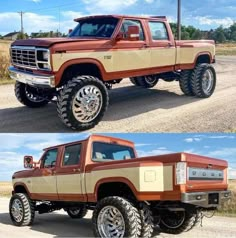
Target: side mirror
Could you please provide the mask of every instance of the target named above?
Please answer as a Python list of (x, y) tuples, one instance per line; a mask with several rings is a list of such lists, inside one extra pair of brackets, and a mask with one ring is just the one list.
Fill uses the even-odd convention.
[(139, 40), (140, 35), (138, 34), (140, 34), (139, 27), (137, 26), (130, 26), (129, 25), (127, 34), (128, 36), (128, 40), (133, 41)]
[(31, 156), (24, 156), (24, 168), (33, 168), (34, 166), (33, 157)]

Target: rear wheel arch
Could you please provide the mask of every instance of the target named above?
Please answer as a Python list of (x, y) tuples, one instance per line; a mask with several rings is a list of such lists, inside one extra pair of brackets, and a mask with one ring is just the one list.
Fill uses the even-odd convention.
[(137, 200), (136, 195), (137, 192), (134, 186), (130, 181), (123, 178), (118, 178), (120, 179), (112, 180), (114, 181), (108, 180), (99, 181), (96, 186), (95, 191), (96, 201), (100, 200), (105, 197), (112, 196), (118, 196), (123, 197), (130, 200), (135, 201)]

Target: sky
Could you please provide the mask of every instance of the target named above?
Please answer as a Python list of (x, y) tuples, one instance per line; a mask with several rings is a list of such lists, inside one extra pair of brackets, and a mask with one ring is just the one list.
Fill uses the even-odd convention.
[[(185, 152), (227, 160), (229, 164), (229, 178), (236, 179), (236, 134), (209, 134), (167, 134), (169, 133), (161, 134), (153, 134), (149, 133), (141, 134), (137, 133), (121, 134), (110, 133), (105, 135), (121, 138), (132, 141), (135, 143), (138, 154), (140, 157), (152, 155), (158, 155), (179, 152)], [(87, 138), (90, 134), (86, 133), (64, 133), (58, 134), (54, 133), (46, 134), (35, 133), (29, 134), (0, 134), (0, 181), (10, 181), (13, 173), (23, 169), (23, 159), (24, 155), (32, 155), (35, 161), (39, 160), (44, 148), (55, 145), (79, 140)]]
[[(58, 30), (64, 33), (66, 33), (77, 24), (73, 22), (73, 19), (84, 15), (105, 14), (120, 14), (143, 15), (166, 15), (171, 22), (176, 22), (177, 0), (66, 0), (68, 1), (60, 0), (6, 0), (0, 0), (1, 5), (0, 8), (0, 34), (4, 35), (11, 32), (20, 30), (20, 15), (18, 12), (23, 11), (24, 30), (29, 34), (32, 32), (47, 31), (51, 30), (56, 31)], [(236, 19), (236, 0), (202, 0), (198, 1), (194, 0), (182, 0), (182, 17), (184, 25), (192, 25), (203, 30), (214, 29), (221, 25), (227, 27), (233, 24)]]

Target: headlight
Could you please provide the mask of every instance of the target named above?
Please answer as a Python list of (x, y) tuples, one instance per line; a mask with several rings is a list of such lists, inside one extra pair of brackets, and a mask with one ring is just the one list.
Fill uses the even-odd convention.
[(180, 185), (181, 184), (186, 184), (187, 176), (187, 166), (186, 162), (179, 162), (177, 163), (176, 164), (176, 184)]
[(48, 61), (49, 57), (49, 52), (47, 51), (43, 51), (42, 57), (43, 55), (43, 60)]
[(37, 48), (36, 51), (37, 52), (36, 57), (37, 58), (36, 61), (38, 69), (43, 70), (49, 70), (51, 69), (50, 60), (50, 53), (49, 49), (39, 48)]

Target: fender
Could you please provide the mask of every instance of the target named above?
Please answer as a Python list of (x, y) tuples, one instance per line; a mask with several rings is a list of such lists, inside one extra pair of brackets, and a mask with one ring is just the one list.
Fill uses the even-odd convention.
[(25, 184), (26, 183), (19, 182), (15, 183), (13, 187), (15, 192), (15, 188), (18, 186), (20, 186), (24, 187), (25, 191), (26, 189), (27, 194), (31, 199), (32, 197), (32, 196), (27, 187)]

